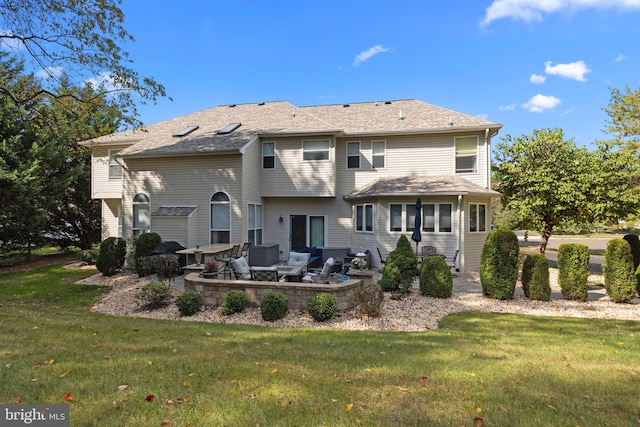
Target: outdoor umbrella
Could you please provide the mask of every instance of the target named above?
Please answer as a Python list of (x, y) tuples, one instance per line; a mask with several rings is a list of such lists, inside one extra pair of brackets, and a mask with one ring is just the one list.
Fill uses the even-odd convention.
[(412, 234), (411, 238), (416, 244), (416, 255), (418, 255), (418, 245), (421, 240), (421, 213), (422, 205), (421, 200), (419, 197), (416, 202), (415, 209), (415, 213), (414, 230)]

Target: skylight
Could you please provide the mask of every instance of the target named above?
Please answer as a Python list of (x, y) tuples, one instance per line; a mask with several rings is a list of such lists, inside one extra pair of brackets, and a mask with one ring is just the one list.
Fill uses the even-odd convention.
[(187, 135), (199, 128), (200, 127), (196, 125), (194, 126), (190, 126), (186, 127), (178, 132), (174, 133), (173, 136), (176, 137), (182, 137)]
[(218, 131), (217, 130), (217, 134), (228, 134), (232, 132), (242, 125), (240, 124), (242, 123), (230, 123)]

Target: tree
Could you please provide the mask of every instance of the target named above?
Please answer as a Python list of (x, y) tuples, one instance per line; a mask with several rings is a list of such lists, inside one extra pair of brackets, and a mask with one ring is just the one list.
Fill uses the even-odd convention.
[(622, 91), (614, 88), (610, 88), (611, 96), (609, 107), (604, 110), (610, 117), (605, 131), (615, 134), (616, 142), (621, 145), (634, 149), (640, 148), (640, 87), (633, 92), (628, 86)]
[(614, 143), (598, 142), (597, 151), (589, 152), (585, 147), (576, 147), (572, 139), (565, 140), (562, 129), (534, 130), (533, 134), (514, 138), (507, 134), (496, 146), (495, 156), (497, 164), (494, 168), (497, 188), (503, 195), (503, 207), (518, 212), (519, 226), (539, 229), (543, 232), (539, 252), (545, 254), (548, 241), (555, 226), (602, 221), (615, 221), (625, 218), (628, 214), (637, 212), (640, 201), (640, 171), (636, 167), (639, 157), (635, 150), (614, 149)]
[(120, 46), (135, 40), (124, 28), (124, 15), (119, 7), (121, 0), (80, 0), (76, 1), (60, 0), (0, 0), (0, 46), (11, 49), (16, 58), (27, 59), (34, 70), (47, 78), (42, 83), (55, 86), (61, 73), (73, 77), (75, 87), (81, 87), (85, 82), (92, 81), (95, 92), (62, 92), (43, 86), (31, 92), (17, 92), (5, 85), (0, 85), (0, 91), (11, 98), (18, 105), (24, 105), (44, 95), (56, 100), (69, 97), (85, 103), (92, 103), (101, 96), (111, 94), (124, 113), (124, 125), (139, 126), (135, 100), (155, 102), (166, 95), (165, 88), (151, 77), (143, 77), (131, 68), (132, 61), (129, 56)]

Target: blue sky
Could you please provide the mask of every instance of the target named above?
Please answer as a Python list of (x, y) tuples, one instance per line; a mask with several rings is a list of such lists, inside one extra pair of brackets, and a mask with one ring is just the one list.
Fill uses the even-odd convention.
[(289, 0), (253, 1), (157, 0), (153, 3), (127, 0), (121, 5), (126, 17), (125, 26), (137, 41), (126, 46), (140, 75), (151, 75), (164, 85), (172, 99), (140, 107), (142, 121), (148, 124), (222, 104), (287, 100), (296, 106), (414, 98), (503, 124), (499, 136), (531, 134), (535, 128), (562, 127), (567, 138), (574, 138), (580, 146), (607, 137), (601, 133), (608, 119), (604, 111), (610, 100), (609, 88), (640, 87), (640, 0), (490, 0), (473, 2), (356, 0), (293, 1)]

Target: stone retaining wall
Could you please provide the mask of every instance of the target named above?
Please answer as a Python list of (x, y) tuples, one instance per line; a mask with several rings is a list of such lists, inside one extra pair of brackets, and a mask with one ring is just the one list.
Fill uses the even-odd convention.
[(275, 282), (240, 280), (230, 280), (200, 277), (196, 272), (185, 275), (184, 282), (185, 291), (196, 291), (203, 295), (205, 305), (214, 306), (220, 306), (224, 294), (231, 290), (245, 290), (252, 306), (259, 306), (262, 297), (272, 291), (281, 292), (288, 297), (290, 309), (306, 309), (306, 300), (317, 293), (324, 292), (332, 294), (337, 300), (338, 311), (346, 311), (354, 306), (352, 295), (363, 286), (363, 281), (359, 279), (352, 279), (336, 284), (325, 284), (290, 282)]

